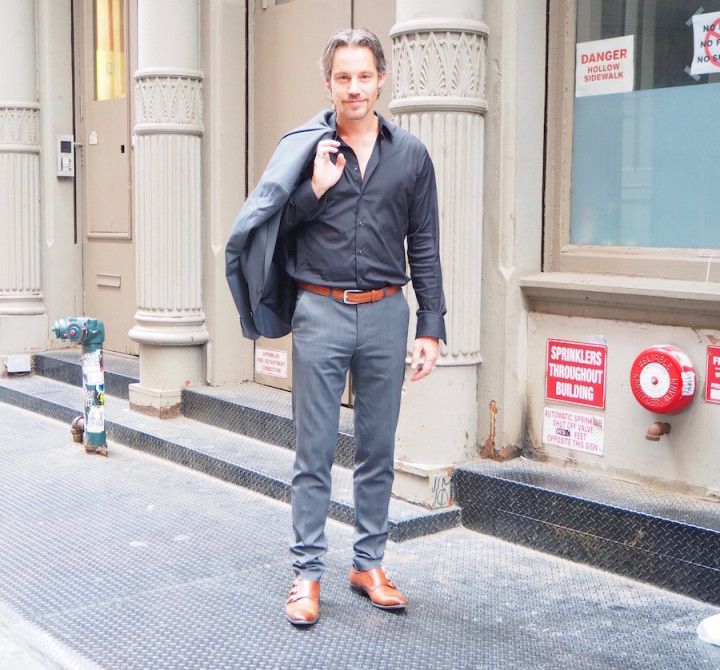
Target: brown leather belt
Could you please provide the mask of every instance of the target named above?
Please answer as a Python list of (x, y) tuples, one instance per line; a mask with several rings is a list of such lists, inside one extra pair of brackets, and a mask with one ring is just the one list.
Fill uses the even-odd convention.
[(392, 295), (401, 290), (402, 286), (392, 286), (380, 289), (361, 291), (363, 290), (346, 290), (311, 284), (303, 281), (298, 282), (299, 287), (309, 291), (326, 297), (330, 297), (346, 304), (358, 304), (376, 302)]

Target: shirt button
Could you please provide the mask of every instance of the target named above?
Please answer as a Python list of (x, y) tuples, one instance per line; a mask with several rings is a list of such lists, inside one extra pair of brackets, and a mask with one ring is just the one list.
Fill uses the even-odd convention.
[(363, 253), (363, 251), (361, 250), (359, 250), (359, 255), (362, 255)]

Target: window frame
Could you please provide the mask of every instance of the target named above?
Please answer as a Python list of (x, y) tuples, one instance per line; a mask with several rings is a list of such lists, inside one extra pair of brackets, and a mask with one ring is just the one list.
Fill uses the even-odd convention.
[(694, 282), (720, 282), (720, 249), (685, 249), (650, 247), (590, 246), (570, 245), (570, 223), (573, 117), (575, 90), (576, 0), (549, 0), (548, 29), (545, 178), (543, 271), (550, 272), (613, 275)]

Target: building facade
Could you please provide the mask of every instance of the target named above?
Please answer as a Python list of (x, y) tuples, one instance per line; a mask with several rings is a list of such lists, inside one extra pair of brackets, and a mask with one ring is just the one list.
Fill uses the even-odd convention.
[(453, 466), (483, 456), (522, 453), (555, 464), (711, 497), (720, 492), (720, 464), (715, 447), (720, 418), (720, 226), (712, 198), (711, 102), (720, 74), (720, 1), (705, 2), (702, 14), (688, 2), (640, 0), (277, 0), (0, 0), (0, 354), (5, 362), (62, 345), (49, 330), (58, 317), (81, 314), (102, 319), (107, 329), (106, 350), (140, 359), (140, 381), (131, 388), (130, 407), (170, 418), (179, 411), (181, 389), (190, 384), (226, 385), (253, 381), (290, 389), (293, 381), (287, 341), (244, 341), (225, 278), (224, 247), (236, 214), (264, 168), (279, 136), (329, 104), (317, 62), (328, 34), (342, 26), (368, 27), (382, 38), (391, 65), (380, 111), (425, 141), (436, 165), (442, 225), (441, 251), (448, 308), (448, 341), (436, 372), (420, 384), (406, 386), (397, 439), (396, 494), (430, 506), (447, 504)]

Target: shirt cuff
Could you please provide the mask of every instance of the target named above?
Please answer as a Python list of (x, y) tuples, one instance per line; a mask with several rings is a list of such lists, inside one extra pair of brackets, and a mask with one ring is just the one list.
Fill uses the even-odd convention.
[(447, 344), (444, 317), (441, 313), (418, 310), (417, 315), (417, 319), (416, 338), (421, 337), (433, 337), (441, 340)]
[(324, 198), (318, 199), (312, 188), (312, 182), (309, 178), (295, 189), (292, 196), (292, 204), (294, 205), (296, 214), (295, 221), (307, 221), (316, 217), (320, 212), (324, 205)]

